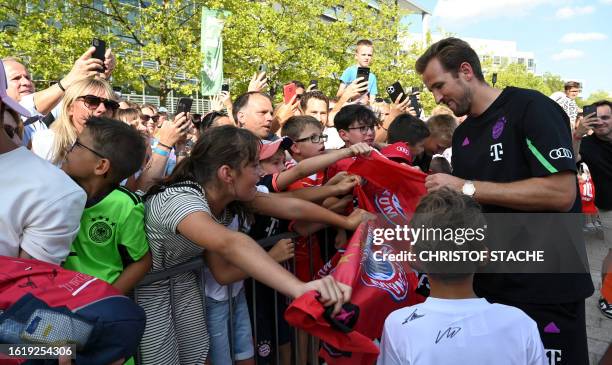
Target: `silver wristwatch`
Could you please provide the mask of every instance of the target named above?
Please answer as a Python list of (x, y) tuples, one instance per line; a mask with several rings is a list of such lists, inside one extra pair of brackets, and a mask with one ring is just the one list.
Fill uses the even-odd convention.
[(473, 182), (474, 181), (466, 180), (463, 185), (462, 189), (462, 193), (471, 197), (473, 197), (475, 193), (475, 187)]

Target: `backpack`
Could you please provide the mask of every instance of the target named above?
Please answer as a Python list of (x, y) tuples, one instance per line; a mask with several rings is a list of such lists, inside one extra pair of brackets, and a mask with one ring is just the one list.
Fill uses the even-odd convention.
[[(128, 358), (135, 355), (145, 327), (145, 315), (144, 310), (109, 284), (97, 278), (85, 274), (64, 269), (57, 265), (36, 260), (0, 256), (0, 343), (53, 345), (74, 344), (77, 352), (76, 364), (108, 364), (121, 358)], [(15, 364), (22, 364), (24, 360), (13, 360)]]

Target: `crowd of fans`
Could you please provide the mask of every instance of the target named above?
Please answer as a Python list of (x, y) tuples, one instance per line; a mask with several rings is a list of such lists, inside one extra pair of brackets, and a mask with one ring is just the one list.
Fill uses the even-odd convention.
[[(425, 186), (429, 193), (416, 208), (421, 217), (439, 214), (438, 220), (414, 222), (442, 228), (471, 226), (484, 219), (481, 212), (581, 212), (581, 193), (577, 181), (577, 161), (587, 164), (607, 245), (611, 248), (612, 104), (607, 101), (596, 102), (594, 114), (567, 113), (552, 100), (534, 91), (515, 88), (494, 89), (485, 82), (476, 53), (462, 40), (450, 37), (431, 46), (417, 62), (416, 69), (439, 105), (427, 117), (415, 97), (401, 94), (394, 100), (381, 98), (374, 72), (365, 79), (358, 73), (372, 64), (375, 45), (364, 39), (355, 44), (355, 65), (344, 71), (336, 97), (329, 98), (312, 83), (308, 87), (294, 80), (295, 94), (276, 106), (268, 94), (266, 72), (255, 73), (247, 92), (234, 98), (225, 90), (211, 100), (212, 110), (204, 115), (183, 112), (173, 115), (165, 108), (117, 99), (109, 81), (117, 60), (109, 49), (104, 61), (92, 57), (93, 47), (76, 60), (69, 74), (45, 90), (36, 91), (26, 66), (13, 57), (0, 62), (0, 125), (0, 181), (5, 190), (0, 198), (0, 255), (47, 261), (104, 280), (127, 296), (137, 287), (136, 303), (147, 313), (146, 328), (139, 348), (141, 364), (231, 364), (275, 363), (276, 351), (282, 364), (293, 363), (292, 342), (299, 349), (298, 364), (308, 363), (308, 334), (298, 330), (297, 337), (281, 315), (290, 300), (315, 289), (322, 303), (337, 312), (351, 297), (351, 288), (329, 276), (316, 280), (314, 275), (325, 263), (324, 251), (342, 249), (359, 224), (372, 218), (370, 213), (354, 207), (353, 189), (362, 179), (346, 172), (356, 158), (379, 152), (390, 159), (428, 174)], [(378, 364), (437, 364), (463, 361), (476, 364), (588, 364), (584, 301), (594, 290), (589, 273), (474, 275), (478, 266), (459, 276), (430, 272), (431, 295), (424, 303), (392, 313), (386, 321)], [(197, 273), (187, 271), (147, 285), (138, 285), (147, 273), (164, 271), (203, 255), (205, 285)], [(601, 312), (612, 317), (612, 254), (604, 261)], [(559, 250), (558, 256), (572, 260), (586, 252), (581, 239), (568, 251)], [(282, 238), (264, 250), (256, 241), (289, 232), (298, 238)]]

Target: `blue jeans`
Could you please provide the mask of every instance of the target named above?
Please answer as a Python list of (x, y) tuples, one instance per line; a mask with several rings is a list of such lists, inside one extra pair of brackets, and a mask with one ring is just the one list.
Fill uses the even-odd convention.
[[(210, 337), (210, 348), (209, 355), (212, 365), (232, 364), (230, 348), (229, 332), (229, 301), (218, 301), (208, 297), (206, 299), (206, 315), (208, 330)], [(244, 289), (232, 299), (233, 311), (232, 324), (234, 357), (235, 361), (248, 359), (254, 357), (254, 351), (252, 335), (249, 314)]]

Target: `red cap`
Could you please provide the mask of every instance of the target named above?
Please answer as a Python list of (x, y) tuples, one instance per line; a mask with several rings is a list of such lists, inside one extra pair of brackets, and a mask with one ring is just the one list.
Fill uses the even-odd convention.
[(412, 165), (413, 157), (406, 143), (402, 142), (397, 142), (387, 146), (380, 151), (384, 156), (390, 159), (398, 159), (402, 162), (406, 162)]
[(264, 160), (269, 158), (273, 156), (277, 152), (279, 148), (283, 148), (284, 150), (288, 150), (294, 142), (288, 137), (284, 137), (273, 141), (263, 140), (260, 152), (259, 161)]

